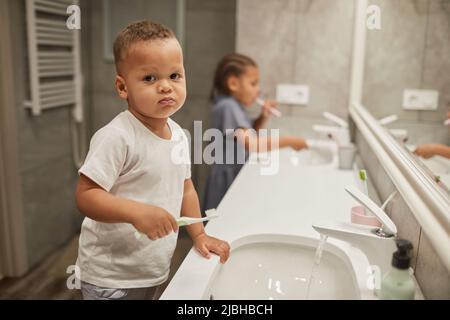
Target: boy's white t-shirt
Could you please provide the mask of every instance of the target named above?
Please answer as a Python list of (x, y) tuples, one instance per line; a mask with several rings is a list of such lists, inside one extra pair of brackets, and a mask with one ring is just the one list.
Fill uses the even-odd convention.
[[(168, 123), (172, 136), (170, 140), (161, 138), (152, 132), (127, 110), (121, 113), (92, 137), (88, 154), (84, 163), (79, 172), (88, 177), (113, 195), (160, 207), (167, 211), (177, 219), (180, 215), (185, 180), (191, 177), (188, 139), (179, 125), (169, 118)], [(101, 223), (86, 217), (82, 224), (77, 262), (81, 280), (98, 286), (110, 288), (134, 288), (155, 286), (164, 282), (168, 277), (171, 258), (176, 246), (177, 234), (173, 233), (154, 241), (145, 236), (138, 237), (133, 225), (125, 223)]]

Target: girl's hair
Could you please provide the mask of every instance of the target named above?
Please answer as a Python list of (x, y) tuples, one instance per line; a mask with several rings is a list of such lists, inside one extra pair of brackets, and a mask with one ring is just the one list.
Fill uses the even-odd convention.
[(215, 71), (213, 83), (213, 87), (211, 91), (210, 98), (212, 100), (219, 95), (229, 95), (230, 91), (227, 84), (227, 81), (230, 76), (234, 76), (238, 77), (245, 72), (245, 68), (249, 66), (257, 67), (256, 62), (251, 58), (247, 56), (237, 53), (230, 53), (223, 57), (218, 64)]

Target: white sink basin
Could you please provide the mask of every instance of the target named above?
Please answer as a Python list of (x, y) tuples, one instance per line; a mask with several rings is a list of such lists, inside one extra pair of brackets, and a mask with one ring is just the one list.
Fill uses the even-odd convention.
[(291, 160), (291, 164), (295, 166), (299, 165), (304, 166), (317, 166), (330, 165), (337, 164), (338, 160), (337, 155), (337, 147), (335, 143), (331, 141), (321, 140), (308, 140), (309, 149), (303, 150), (297, 151), (299, 152), (292, 151), (290, 159)]
[(346, 254), (337, 247), (329, 243), (325, 245), (320, 265), (315, 274), (308, 297), (307, 290), (318, 240), (286, 235), (258, 235), (242, 238), (232, 243), (232, 251), (229, 259), (226, 264), (217, 267), (211, 279), (204, 296), (205, 299), (302, 299), (360, 299), (360, 293), (354, 269)]
[(333, 160), (333, 153), (331, 150), (324, 148), (311, 148), (311, 149), (300, 151), (292, 154), (291, 159), (291, 163), (294, 165), (304, 165), (315, 166), (322, 165), (331, 164)]
[(258, 164), (264, 167), (270, 167), (279, 160), (279, 153), (288, 153), (288, 163), (295, 167), (309, 166), (334, 167), (338, 167), (338, 157), (337, 146), (333, 141), (323, 140), (307, 140), (309, 148), (298, 151), (291, 149), (275, 150), (268, 153), (250, 153), (249, 163)]

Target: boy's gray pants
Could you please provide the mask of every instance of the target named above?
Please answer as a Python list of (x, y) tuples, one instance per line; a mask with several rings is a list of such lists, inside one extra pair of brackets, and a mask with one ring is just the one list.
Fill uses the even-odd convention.
[(81, 281), (81, 290), (84, 300), (154, 300), (157, 292), (158, 286), (154, 287), (137, 288), (125, 289), (107, 288), (99, 287), (95, 285)]

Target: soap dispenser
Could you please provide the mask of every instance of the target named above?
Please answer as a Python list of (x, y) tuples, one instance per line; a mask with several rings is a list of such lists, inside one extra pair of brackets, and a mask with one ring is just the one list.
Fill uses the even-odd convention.
[(388, 300), (413, 300), (415, 295), (415, 283), (409, 271), (410, 263), (411, 259), (409, 253), (413, 247), (411, 243), (407, 240), (400, 240), (396, 240), (397, 251), (393, 253), (392, 263), (392, 267), (384, 277), (381, 284), (381, 299)]

